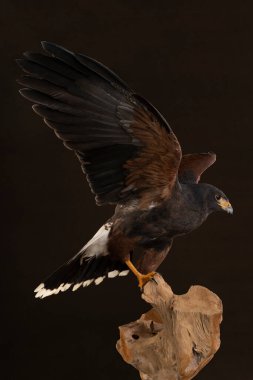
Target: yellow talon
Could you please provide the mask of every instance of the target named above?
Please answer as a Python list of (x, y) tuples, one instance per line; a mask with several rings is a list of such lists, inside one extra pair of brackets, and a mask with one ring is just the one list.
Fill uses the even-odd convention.
[(148, 281), (149, 281), (153, 278), (156, 273), (157, 272), (151, 272), (145, 275), (140, 273), (135, 267), (130, 260), (126, 260), (125, 263), (137, 278), (139, 283), (139, 287), (142, 289)]
[(153, 278), (156, 273), (157, 272), (151, 272), (145, 275), (139, 274), (141, 275), (137, 276), (139, 284), (139, 287), (142, 289), (148, 281), (149, 282), (152, 278), (153, 280)]

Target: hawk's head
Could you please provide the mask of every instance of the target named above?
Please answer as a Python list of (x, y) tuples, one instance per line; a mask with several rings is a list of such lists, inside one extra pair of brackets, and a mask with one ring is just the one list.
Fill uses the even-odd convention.
[(211, 211), (209, 212), (216, 211), (224, 211), (230, 214), (233, 214), (233, 209), (231, 204), (229, 201), (228, 197), (219, 189), (214, 186), (207, 184), (199, 184), (201, 187), (204, 194), (204, 197), (207, 204), (207, 208)]

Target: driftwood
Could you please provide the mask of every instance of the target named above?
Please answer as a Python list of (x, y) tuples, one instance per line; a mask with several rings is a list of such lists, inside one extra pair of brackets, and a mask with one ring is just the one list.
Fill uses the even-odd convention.
[(116, 346), (118, 351), (126, 362), (135, 367), (139, 372), (142, 380), (190, 380), (212, 359), (220, 344), (220, 324), (222, 320), (222, 303), (218, 296), (206, 288), (199, 286), (192, 286), (186, 294), (180, 296), (173, 294), (172, 290), (159, 274), (155, 274), (155, 281), (150, 281), (145, 285), (142, 297), (145, 301), (152, 305), (152, 309), (143, 315), (136, 321), (119, 327), (120, 337)]

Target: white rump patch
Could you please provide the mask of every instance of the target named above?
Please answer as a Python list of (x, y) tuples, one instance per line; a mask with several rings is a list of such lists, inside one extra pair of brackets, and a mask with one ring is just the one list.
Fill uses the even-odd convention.
[(107, 246), (107, 242), (109, 234), (112, 224), (113, 223), (109, 222), (105, 224), (97, 231), (97, 232), (79, 252), (78, 255), (83, 254), (80, 261), (82, 265), (82, 260), (97, 256), (104, 256), (108, 255)]
[[(109, 254), (107, 250), (107, 243), (110, 230), (112, 226), (112, 221), (103, 225), (92, 238), (78, 253), (72, 260), (80, 259), (80, 264), (82, 265), (83, 260), (88, 260), (93, 257), (105, 256)], [(46, 289), (44, 283), (42, 283), (33, 291), (36, 293), (35, 298), (43, 298), (66, 291), (73, 285), (72, 291), (75, 291), (81, 287), (81, 286), (86, 287), (94, 282), (97, 286), (104, 280), (106, 276), (105, 275), (99, 277), (94, 280), (94, 278), (89, 279), (75, 284), (71, 283), (63, 283), (55, 289)], [(108, 278), (113, 278), (117, 276), (125, 276), (129, 273), (129, 269), (121, 271), (116, 269), (112, 270), (107, 274)]]

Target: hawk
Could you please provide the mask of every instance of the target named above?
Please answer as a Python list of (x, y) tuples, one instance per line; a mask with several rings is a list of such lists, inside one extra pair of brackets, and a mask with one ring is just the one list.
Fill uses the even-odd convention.
[[(26, 88), (20, 90), (21, 95), (33, 103), (33, 109), (55, 133), (67, 148), (73, 150), (80, 162), (96, 201), (97, 205), (111, 204), (116, 206), (114, 214), (99, 230), (89, 242), (72, 258), (57, 270), (35, 289), (36, 297), (41, 298), (70, 289), (76, 290), (94, 283), (98, 285), (107, 277), (125, 276), (131, 270), (137, 278), (141, 288), (154, 276), (155, 272), (168, 253), (175, 238), (188, 233), (199, 227), (213, 211), (233, 212), (232, 206), (224, 193), (212, 185), (199, 182), (202, 173), (216, 161), (216, 155), (212, 152), (182, 155), (180, 144), (166, 120), (153, 105), (129, 88), (127, 84), (108, 68), (90, 57), (72, 52), (58, 45), (48, 42), (42, 42), (43, 53), (24, 52), (24, 58), (16, 60), (26, 75), (17, 81)], [(132, 257), (137, 250), (141, 256), (134, 265)]]

